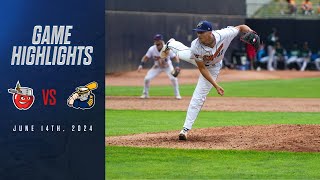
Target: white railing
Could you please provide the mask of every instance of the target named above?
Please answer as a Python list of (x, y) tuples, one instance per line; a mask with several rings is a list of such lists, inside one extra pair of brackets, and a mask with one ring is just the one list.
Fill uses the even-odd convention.
[(261, 1), (253, 0), (246, 0), (247, 7), (246, 12), (247, 16), (250, 17), (256, 13), (260, 8), (270, 3), (273, 0), (259, 0)]

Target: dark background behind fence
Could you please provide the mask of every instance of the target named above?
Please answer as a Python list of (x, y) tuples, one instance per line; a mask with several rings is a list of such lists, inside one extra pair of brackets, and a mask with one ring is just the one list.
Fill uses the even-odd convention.
[(271, 32), (272, 28), (276, 28), (278, 33), (280, 43), (287, 49), (287, 50), (291, 48), (293, 43), (297, 42), (299, 46), (305, 41), (309, 42), (309, 47), (315, 52), (319, 50), (320, 44), (320, 32), (319, 34), (320, 26), (320, 20), (306, 20), (284, 19), (246, 19), (246, 24), (254, 29), (258, 32), (261, 37), (261, 39), (265, 41), (267, 37)]
[(231, 15), (241, 15), (239, 16), (245, 15), (246, 11), (246, 7), (245, 0), (236, 0), (238, 1), (232, 0), (160, 0), (162, 1), (156, 0), (134, 0), (130, 1), (126, 0), (108, 0), (106, 3), (106, 10), (121, 11), (149, 12), (164, 12), (177, 13), (200, 14), (208, 14)]
[[(264, 42), (274, 26), (278, 30), (280, 41), (286, 49), (290, 49), (293, 42), (303, 43), (305, 41), (309, 41), (310, 47), (316, 50), (319, 46), (320, 35), (318, 32), (320, 28), (320, 21), (314, 20), (274, 19), (250, 19), (246, 18), (246, 5), (245, 0), (233, 1), (235, 0), (177, 0), (173, 1), (165, 0), (161, 1), (149, 0), (136, 0), (132, 1), (120, 0), (108, 0), (106, 3), (105, 21), (106, 27), (106, 73), (129, 71), (137, 69), (141, 59), (148, 49), (153, 43), (152, 37), (157, 33), (163, 34), (165, 42), (170, 38), (174, 38), (189, 46), (196, 35), (192, 30), (200, 20), (207, 20), (212, 22), (215, 29), (220, 29), (229, 25), (234, 26), (246, 23), (259, 34)], [(236, 49), (240, 49), (242, 45), (237, 37), (231, 44), (226, 53), (225, 61), (231, 62), (231, 53)], [(182, 61), (182, 68), (190, 68), (194, 66)], [(150, 68), (154, 61), (150, 61), (146, 64), (146, 68)]]
[[(153, 43), (152, 37), (157, 33), (163, 34), (166, 42), (169, 38), (174, 38), (182, 42), (187, 46), (191, 45), (192, 40), (196, 38), (196, 34), (192, 30), (200, 20), (206, 19), (214, 23), (213, 26), (220, 29), (229, 25), (237, 25), (245, 23), (245, 0), (234, 1), (232, 0), (204, 0), (200, 1), (196, 0), (182, 0), (172, 1), (166, 0), (162, 1), (148, 0), (136, 0), (132, 1), (118, 0), (108, 0), (106, 4), (106, 73), (110, 73), (135, 70), (138, 66), (142, 57), (144, 56), (148, 49)], [(232, 44), (227, 53), (227, 57), (231, 56), (231, 50), (237, 47), (238, 42)], [(184, 68), (194, 67), (187, 63), (183, 63), (180, 65)], [(151, 67), (153, 61), (148, 61), (146, 68)], [(228, 6), (231, 2), (235, 6)]]

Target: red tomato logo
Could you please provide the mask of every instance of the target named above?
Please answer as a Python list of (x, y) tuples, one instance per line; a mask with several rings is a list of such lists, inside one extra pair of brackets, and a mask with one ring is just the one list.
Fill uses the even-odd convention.
[(15, 106), (20, 110), (26, 110), (28, 109), (33, 105), (35, 98), (32, 94), (32, 96), (17, 94), (13, 94), (13, 101)]

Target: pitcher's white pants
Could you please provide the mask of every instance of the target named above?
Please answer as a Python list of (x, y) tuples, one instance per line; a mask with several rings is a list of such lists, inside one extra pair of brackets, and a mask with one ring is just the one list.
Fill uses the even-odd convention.
[(146, 77), (145, 75), (144, 83), (144, 87), (143, 94), (147, 95), (147, 96), (149, 95), (150, 81), (157, 76), (162, 72), (165, 72), (168, 76), (172, 83), (174, 90), (175, 97), (176, 96), (180, 96), (179, 88), (178, 79), (171, 74), (171, 73), (174, 69), (172, 65), (173, 64), (169, 64), (169, 66), (164, 68), (162, 68), (154, 66), (148, 71)]
[(186, 46), (180, 42), (173, 39), (170, 39), (169, 42), (170, 42), (168, 46), (169, 48), (170, 49), (177, 55), (179, 59), (185, 61), (194, 65), (197, 66), (197, 65), (194, 59), (189, 47)]
[[(211, 83), (200, 74), (200, 76), (196, 87), (189, 105), (184, 125), (183, 127), (189, 129), (191, 129), (205, 101), (208, 94), (212, 88), (213, 87)], [(221, 62), (207, 68), (209, 71), (213, 79), (216, 80), (219, 74), (220, 70), (222, 66), (222, 60)]]
[[(205, 101), (208, 94), (212, 88), (214, 86), (206, 79), (200, 74), (196, 88), (194, 92), (188, 108), (186, 117), (185, 122), (183, 127), (189, 129), (191, 129)], [(176, 41), (172, 38), (168, 46), (175, 54), (177, 54), (180, 59), (190, 63), (196, 66), (197, 66), (195, 60), (191, 57), (193, 57), (189, 47), (186, 46), (180, 42)], [(222, 60), (221, 62), (211, 66), (207, 67), (213, 79), (216, 80), (222, 66)]]

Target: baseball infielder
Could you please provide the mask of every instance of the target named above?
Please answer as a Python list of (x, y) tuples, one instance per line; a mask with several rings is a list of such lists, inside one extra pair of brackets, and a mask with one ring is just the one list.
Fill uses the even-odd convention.
[[(234, 27), (229, 26), (229, 27), (219, 30), (213, 31), (211, 23), (207, 21), (201, 21), (194, 30), (197, 34), (198, 38), (192, 41), (190, 48), (175, 40), (171, 39), (167, 42), (164, 48), (161, 53), (161, 57), (164, 57), (168, 55), (168, 49), (171, 49), (180, 59), (196, 65), (201, 73), (199, 79), (188, 108), (186, 118), (184, 123), (183, 128), (179, 134), (179, 140), (187, 140), (187, 133), (192, 127), (205, 101), (207, 95), (214, 86), (218, 94), (222, 96), (224, 95), (224, 89), (217, 84), (216, 80), (222, 66), (222, 60), (224, 57), (225, 53), (231, 42), (240, 32), (244, 33), (253, 34), (251, 29), (245, 25), (241, 25)], [(256, 42), (254, 37), (260, 38), (257, 36), (253, 36), (252, 42)], [(256, 47), (259, 45), (255, 44), (253, 45)]]
[(179, 67), (179, 60), (176, 55), (172, 51), (168, 50), (166, 51), (167, 55), (166, 57), (162, 58), (160, 56), (160, 51), (163, 49), (164, 45), (163, 36), (160, 34), (156, 34), (153, 39), (154, 39), (154, 45), (149, 48), (147, 52), (143, 57), (137, 71), (139, 72), (143, 67), (144, 63), (151, 58), (154, 59), (154, 64), (152, 68), (147, 72), (147, 74), (144, 79), (144, 85), (143, 94), (139, 97), (144, 99), (149, 97), (149, 93), (150, 81), (157, 76), (162, 72), (165, 72), (168, 76), (172, 83), (174, 90), (175, 98), (179, 100), (181, 99), (180, 93), (179, 90), (178, 79), (171, 74), (174, 70), (171, 60), (172, 59), (173, 59), (177, 62), (176, 69), (180, 68)]

